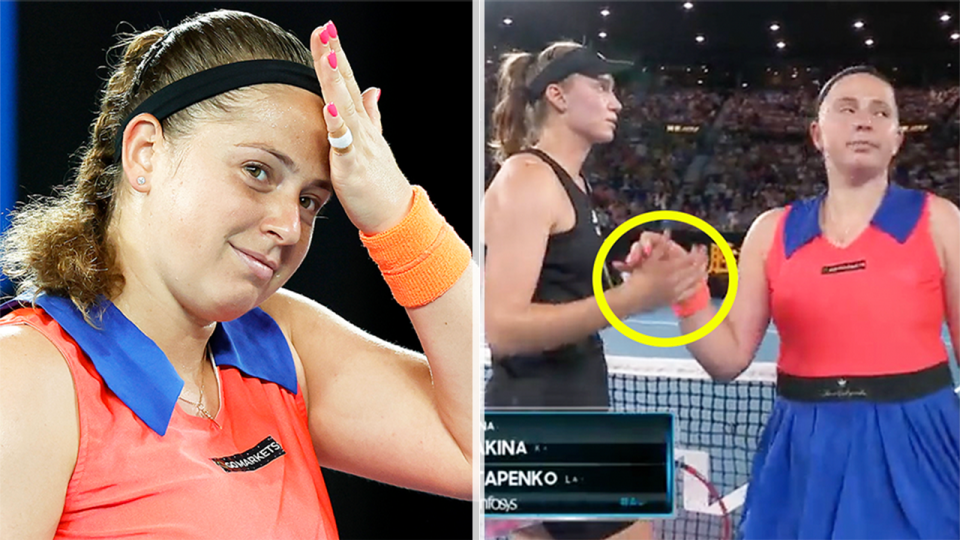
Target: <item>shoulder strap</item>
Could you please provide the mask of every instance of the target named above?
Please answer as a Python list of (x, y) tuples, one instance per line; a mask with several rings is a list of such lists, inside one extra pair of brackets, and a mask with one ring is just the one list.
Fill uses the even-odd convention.
[[(572, 202), (576, 201), (577, 197), (581, 197), (585, 195), (583, 191), (575, 183), (567, 171), (563, 167), (547, 154), (541, 150), (534, 148), (528, 148), (519, 151), (517, 154), (524, 153), (534, 155), (538, 157), (551, 167), (563, 186)], [(587, 196), (590, 192), (589, 185), (587, 185)]]

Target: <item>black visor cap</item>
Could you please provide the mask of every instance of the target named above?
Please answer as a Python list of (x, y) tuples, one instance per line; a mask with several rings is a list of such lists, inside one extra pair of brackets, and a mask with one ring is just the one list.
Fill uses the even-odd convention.
[(618, 73), (626, 70), (633, 66), (632, 62), (610, 60), (590, 48), (584, 47), (579, 47), (551, 61), (534, 79), (528, 87), (530, 101), (532, 102), (539, 98), (545, 91), (548, 85), (562, 81), (574, 73), (595, 78), (601, 75)]

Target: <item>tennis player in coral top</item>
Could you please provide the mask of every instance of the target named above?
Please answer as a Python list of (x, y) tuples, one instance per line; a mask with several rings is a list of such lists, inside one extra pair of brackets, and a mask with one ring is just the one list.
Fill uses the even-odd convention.
[[(334, 539), (337, 532), (320, 465), (397, 485), (465, 499), (471, 497), (472, 275), (469, 249), (431, 204), (424, 190), (405, 179), (381, 133), (377, 88), (361, 94), (332, 22), (314, 30), (309, 48), (270, 21), (237, 11), (218, 11), (193, 17), (170, 30), (152, 29), (123, 41), (123, 59), (110, 77), (78, 175), (62, 196), (21, 209), (4, 239), (4, 272), (17, 280), (22, 297), (4, 304), (0, 331), (0, 538)], [(281, 289), (305, 258), (318, 211), (334, 192), (419, 336), (426, 358), (369, 336), (315, 302)]]
[[(756, 453), (741, 526), (744, 539), (817, 538), (960, 539), (960, 412), (940, 331), (946, 320), (955, 354), (960, 343), (960, 214), (955, 205), (934, 195), (889, 184), (890, 163), (903, 141), (892, 84), (871, 67), (859, 66), (842, 71), (825, 84), (818, 99), (818, 116), (809, 129), (814, 143), (824, 157), (829, 187), (823, 195), (762, 214), (748, 232), (739, 259), (740, 287), (730, 315), (714, 332), (687, 347), (707, 371), (720, 380), (732, 380), (752, 362), (772, 317), (781, 338), (777, 386), (779, 394)], [(716, 314), (705, 289), (678, 309), (682, 333), (701, 327)], [(664, 241), (648, 235), (646, 243)]]

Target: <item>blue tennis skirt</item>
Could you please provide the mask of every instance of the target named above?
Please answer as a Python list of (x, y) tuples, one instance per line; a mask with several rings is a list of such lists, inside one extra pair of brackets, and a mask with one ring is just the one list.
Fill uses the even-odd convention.
[(960, 401), (951, 387), (906, 402), (882, 403), (863, 401), (799, 402), (778, 397), (756, 452), (739, 532), (744, 540), (801, 539), (937, 539), (960, 539)]

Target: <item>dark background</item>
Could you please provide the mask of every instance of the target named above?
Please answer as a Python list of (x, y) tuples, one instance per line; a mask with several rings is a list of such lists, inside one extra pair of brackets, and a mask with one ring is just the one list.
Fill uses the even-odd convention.
[[(169, 29), (187, 16), (220, 8), (246, 11), (268, 19), (298, 36), (309, 47), (310, 31), (331, 19), (335, 22), (362, 89), (375, 85), (384, 91), (380, 103), (385, 133), (401, 168), (412, 183), (424, 186), (441, 212), (469, 244), (472, 237), (472, 121), (472, 7), (470, 1), (435, 3), (311, 3), (247, 2), (213, 3), (148, 2), (62, 3), (20, 3), (18, 52), (18, 201), (30, 195), (51, 195), (54, 186), (68, 181), (78, 161), (70, 156), (87, 140), (90, 123), (95, 119), (101, 85), (107, 79), (106, 54), (119, 32), (142, 31), (159, 24)], [(324, 211), (326, 218), (317, 223), (310, 253), (287, 287), (323, 303), (356, 325), (388, 341), (420, 351), (420, 344), (404, 310), (394, 302), (388, 288), (360, 243), (357, 232), (334, 199)], [(470, 538), (473, 532), (471, 503), (396, 488), (325, 469), (324, 473), (341, 536), (345, 539), (436, 539)]]
[[(956, 1), (852, 1), (848, 2), (694, 1), (692, 10), (683, 9), (683, 1), (609, 2), (588, 2), (486, 1), (484, 14), (485, 54), (490, 61), (511, 50), (539, 51), (553, 41), (568, 39), (591, 46), (610, 57), (631, 60), (645, 73), (653, 73), (678, 64), (694, 68), (693, 80), (703, 79), (705, 87), (749, 83), (753, 85), (770, 82), (772, 70), (789, 66), (818, 66), (824, 73), (811, 75), (821, 82), (844, 67), (864, 62), (880, 68), (897, 84), (921, 85), (944, 78), (958, 80), (958, 44), (948, 36), (959, 29)], [(860, 31), (851, 26), (856, 19), (866, 24)], [(778, 50), (774, 43), (782, 39), (787, 47)], [(942, 13), (952, 14), (947, 22), (938, 20)], [(782, 27), (776, 32), (768, 28), (774, 21)], [(610, 14), (604, 18), (599, 11), (606, 6)], [(709, 72), (699, 72), (700, 65), (709, 65)], [(874, 46), (865, 45), (866, 37), (874, 39)], [(694, 40), (698, 34), (705, 38), (701, 44)]]

